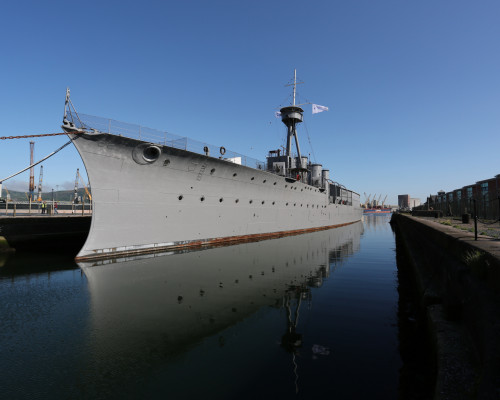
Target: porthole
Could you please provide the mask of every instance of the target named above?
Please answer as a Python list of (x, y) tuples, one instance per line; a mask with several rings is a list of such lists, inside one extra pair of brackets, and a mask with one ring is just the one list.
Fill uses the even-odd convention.
[(219, 202), (223, 202), (223, 198), (221, 198), (220, 197)]
[(262, 201), (261, 204), (264, 204), (265, 202), (266, 201)]
[(286, 205), (287, 206), (290, 204), (287, 202)]
[(275, 201), (274, 202), (273, 200), (272, 205), (275, 205)]
[(178, 200), (182, 200), (183, 199), (183, 195), (179, 195), (178, 198)]
[(239, 201), (239, 199), (235, 199), (235, 203), (238, 203)]
[(163, 163), (163, 166), (168, 166), (170, 164), (170, 160), (169, 159), (165, 159)]
[(296, 205), (296, 203), (294, 203), (294, 208)]
[(237, 175), (237, 173), (233, 173), (233, 177), (236, 177)]
[(263, 183), (266, 183), (267, 180), (263, 180)]
[(200, 202), (201, 200), (202, 202), (205, 200), (205, 196), (203, 196), (200, 198)]
[(287, 186), (289, 185), (285, 185), (285, 188), (289, 187)]
[(277, 183), (278, 182), (274, 182), (273, 185), (276, 185)]
[(249, 204), (252, 204), (253, 202), (253, 200), (251, 200), (250, 199)]
[(251, 180), (254, 180), (254, 177), (251, 177)]
[(215, 168), (212, 168), (210, 172), (211, 175), (213, 175), (215, 171)]
[(155, 146), (149, 146), (143, 149), (143, 158), (146, 162), (151, 163), (155, 161), (160, 157), (161, 151), (159, 147)]

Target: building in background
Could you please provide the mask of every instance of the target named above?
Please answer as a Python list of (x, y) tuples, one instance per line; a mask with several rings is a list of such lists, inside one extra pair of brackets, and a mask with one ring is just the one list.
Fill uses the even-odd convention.
[(418, 198), (410, 198), (410, 208), (413, 208), (421, 205), (421, 200)]
[(398, 195), (398, 207), (401, 209), (409, 208), (410, 206), (410, 196), (409, 194), (406, 194), (402, 195)]
[(500, 220), (500, 173), (493, 178), (477, 181), (476, 183), (464, 186), (462, 188), (456, 189), (447, 193), (441, 190), (435, 195), (430, 195), (424, 205), (420, 206), (420, 209), (426, 209), (441, 210), (446, 215), (455, 216), (459, 216), (465, 213), (473, 214), (476, 212), (479, 218), (491, 220)]

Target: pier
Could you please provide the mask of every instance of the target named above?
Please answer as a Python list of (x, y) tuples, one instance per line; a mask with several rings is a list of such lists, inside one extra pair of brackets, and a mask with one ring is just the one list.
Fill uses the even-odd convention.
[(0, 251), (5, 251), (14, 250), (18, 252), (39, 251), (55, 251), (63, 253), (70, 252), (75, 254), (83, 245), (90, 229), (91, 215), (69, 214), (52, 215), (42, 214), (30, 215), (26, 213), (17, 214), (14, 218), (13, 213), (10, 215), (0, 215), (0, 238), (4, 238), (0, 241)]
[(474, 233), (464, 229), (457, 224), (448, 223), (430, 218), (415, 217), (402, 214), (394, 214), (391, 221), (396, 233), (397, 251), (405, 254), (415, 282), (421, 311), (426, 317), (426, 323), (430, 340), (433, 344), (437, 372), (434, 399), (441, 399), (489, 399), (497, 398), (500, 388), (497, 380), (500, 375), (500, 345), (498, 341), (500, 334), (500, 319), (498, 312), (500, 305), (500, 239), (490, 236), (480, 235), (476, 241)]

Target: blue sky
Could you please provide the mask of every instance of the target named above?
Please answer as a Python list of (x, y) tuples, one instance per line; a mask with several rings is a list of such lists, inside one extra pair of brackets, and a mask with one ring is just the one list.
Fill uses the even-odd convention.
[[(285, 143), (285, 126), (273, 115), (277, 107), (285, 105), (290, 93), (289, 83), (295, 67), (302, 85), (298, 86), (299, 100), (328, 106), (331, 110), (313, 116), (309, 107), (305, 107), (305, 124), (298, 129), (302, 151), (330, 170), (331, 178), (360, 193), (388, 195), (388, 202), (396, 205), (398, 193), (422, 198), (441, 189), (447, 191), (500, 174), (499, 152), (500, 146), (500, 3), (496, 1), (428, 0), (420, 1), (359, 0), (353, 1), (100, 1), (19, 1), (3, 3), (0, 18), (0, 136), (23, 135), (60, 132), (66, 86), (70, 88), (74, 105), (81, 112), (168, 131), (264, 160), (268, 151)], [(84, 167), (74, 147), (68, 147), (44, 163), (44, 190), (72, 188), (77, 167), (84, 173)], [(0, 179), (29, 165), (29, 139), (0, 140)], [(65, 136), (35, 139), (35, 159), (40, 159), (66, 142)], [(29, 172), (4, 183), (7, 188), (27, 191)], [(35, 179), (38, 183), (39, 166), (35, 167)]]

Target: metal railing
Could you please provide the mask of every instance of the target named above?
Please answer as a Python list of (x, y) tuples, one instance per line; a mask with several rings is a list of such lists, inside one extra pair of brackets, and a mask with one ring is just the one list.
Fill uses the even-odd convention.
[(75, 125), (78, 129), (82, 129), (121, 136), (139, 140), (155, 144), (167, 146), (213, 157), (219, 157), (252, 168), (261, 170), (265, 170), (265, 163), (259, 160), (226, 149), (222, 146), (217, 146), (180, 136), (167, 132), (105, 118), (78, 113), (78, 117), (72, 113), (68, 113), (68, 117)]
[(42, 203), (37, 201), (30, 202), (26, 201), (9, 200), (9, 201), (0, 203), (0, 216), (26, 216), (45, 215), (49, 216), (58, 215), (66, 215), (70, 214), (79, 215), (92, 215), (92, 203), (84, 202), (78, 203), (54, 201), (48, 200), (45, 204), (45, 209), (42, 213)]

